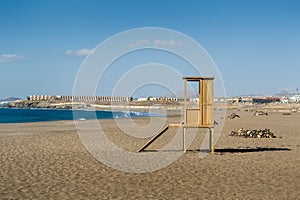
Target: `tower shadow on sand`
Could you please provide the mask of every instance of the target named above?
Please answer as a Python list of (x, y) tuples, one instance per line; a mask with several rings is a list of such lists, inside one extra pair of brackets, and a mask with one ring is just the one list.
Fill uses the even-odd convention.
[[(229, 148), (219, 149), (215, 149), (215, 153), (221, 153), (219, 154), (230, 153), (246, 153), (263, 152), (267, 152), (272, 151), (270, 152), (277, 151), (291, 151), (291, 149), (287, 148), (278, 148), (274, 147), (270, 148), (259, 147), (257, 148)], [(142, 152), (168, 152), (173, 151), (177, 152), (178, 151), (183, 151), (181, 150), (145, 150)], [(209, 150), (202, 149), (198, 149), (196, 150), (187, 150), (187, 152), (198, 152), (209, 153)]]
[[(221, 153), (219, 154), (230, 153), (246, 153), (263, 152), (267, 152), (272, 151), (270, 152), (277, 151), (291, 151), (291, 149), (287, 148), (278, 148), (274, 147), (270, 148), (259, 147), (255, 148), (229, 148), (219, 149), (215, 149), (215, 153)], [(207, 152), (207, 150), (204, 150), (200, 149), (198, 150), (189, 150), (192, 152)]]

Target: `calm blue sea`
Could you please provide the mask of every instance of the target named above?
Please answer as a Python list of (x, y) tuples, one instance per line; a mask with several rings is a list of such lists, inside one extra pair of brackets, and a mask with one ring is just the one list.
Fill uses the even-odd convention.
[(69, 120), (73, 120), (73, 119), (77, 120), (100, 119), (126, 118), (136, 117), (155, 116), (163, 116), (155, 113), (141, 112), (121, 111), (114, 112), (110, 111), (98, 111), (94, 112), (92, 111), (78, 110), (74, 111), (70, 110), (66, 110), (44, 109), (20, 109), (0, 108), (0, 123), (13, 123), (36, 122), (48, 121)]

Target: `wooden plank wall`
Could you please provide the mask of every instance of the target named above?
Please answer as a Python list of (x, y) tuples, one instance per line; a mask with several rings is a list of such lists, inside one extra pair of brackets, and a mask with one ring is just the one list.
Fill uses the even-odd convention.
[(202, 84), (202, 90), (201, 94), (202, 98), (202, 125), (212, 125), (213, 123), (213, 96), (214, 88), (213, 81), (211, 80), (201, 80)]

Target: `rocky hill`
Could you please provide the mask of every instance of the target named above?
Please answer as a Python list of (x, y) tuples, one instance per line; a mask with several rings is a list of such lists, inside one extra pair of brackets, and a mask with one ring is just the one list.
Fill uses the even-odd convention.
[(153, 102), (149, 101), (141, 102), (134, 101), (130, 102), (66, 102), (58, 100), (44, 101), (21, 100), (17, 100), (17, 101), (10, 102), (7, 107), (16, 108), (42, 108), (63, 109), (87, 109), (91, 107), (96, 106), (96, 107), (100, 105), (107, 106), (153, 106), (158, 105), (172, 107), (176, 107), (180, 105), (179, 102), (168, 102), (170, 101), (162, 102)]

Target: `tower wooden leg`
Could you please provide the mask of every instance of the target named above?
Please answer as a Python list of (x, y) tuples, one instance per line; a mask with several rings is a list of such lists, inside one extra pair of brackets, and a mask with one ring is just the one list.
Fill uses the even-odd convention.
[(183, 152), (186, 153), (186, 129), (188, 128), (183, 128)]
[(211, 128), (208, 128), (209, 132), (209, 142), (208, 140), (209, 144), (209, 149), (207, 150), (211, 152), (212, 146), (212, 133)]
[(211, 135), (211, 154), (214, 155), (214, 128), (212, 128), (210, 129)]

